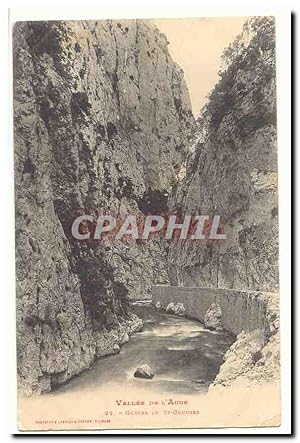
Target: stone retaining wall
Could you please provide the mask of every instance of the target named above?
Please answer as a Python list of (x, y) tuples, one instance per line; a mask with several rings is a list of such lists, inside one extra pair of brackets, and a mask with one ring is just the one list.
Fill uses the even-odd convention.
[(243, 331), (249, 332), (257, 329), (261, 329), (268, 335), (270, 324), (270, 317), (273, 322), (278, 312), (278, 293), (256, 292), (214, 288), (185, 287), (158, 285), (152, 287), (152, 303), (155, 304), (159, 301), (162, 309), (165, 309), (170, 302), (179, 303), (183, 303), (186, 315), (191, 318), (203, 321), (206, 312), (213, 303), (218, 303), (222, 311), (222, 324), (224, 329), (236, 335)]

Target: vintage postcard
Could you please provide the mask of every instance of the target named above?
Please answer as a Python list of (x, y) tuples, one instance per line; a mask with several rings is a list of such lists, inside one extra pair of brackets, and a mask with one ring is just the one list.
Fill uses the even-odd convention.
[(16, 232), (16, 309), (18, 396), (18, 426), (21, 431), (251, 427), (277, 427), (281, 424), (279, 275), (276, 71), (276, 19), (272, 16), (219, 17), (190, 18), (21, 21), (12, 23)]

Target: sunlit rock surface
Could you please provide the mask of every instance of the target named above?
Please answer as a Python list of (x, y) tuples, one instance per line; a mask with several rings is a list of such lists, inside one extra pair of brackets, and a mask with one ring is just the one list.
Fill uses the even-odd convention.
[(182, 71), (172, 60), (168, 52), (166, 38), (150, 23), (137, 20), (124, 21), (48, 22), (17, 23), (14, 27), (14, 79), (16, 210), (17, 307), (18, 367), (20, 387), (27, 393), (45, 391), (89, 367), (96, 357), (116, 352), (116, 346), (133, 331), (141, 327), (141, 323), (128, 307), (129, 298), (143, 299), (150, 296), (152, 282), (169, 282), (165, 264), (165, 251), (159, 240), (145, 243), (79, 242), (70, 238), (70, 226), (76, 215), (104, 210), (122, 216), (129, 212), (141, 215), (151, 211), (153, 205), (165, 211), (167, 196), (186, 153), (194, 125), (189, 98)]
[(196, 213), (215, 215), (220, 215), (223, 229), (227, 236), (226, 240), (216, 241), (178, 241), (171, 244), (168, 258), (170, 275), (172, 284), (177, 285), (203, 287), (216, 287), (241, 290), (262, 291), (278, 291), (278, 216), (277, 183), (276, 109), (275, 60), (275, 40), (274, 19), (264, 17), (253, 20), (253, 29), (257, 29), (247, 46), (232, 51), (227, 67), (211, 94), (207, 104), (198, 120), (197, 142), (192, 146), (186, 164), (185, 178), (179, 181), (170, 198), (170, 206), (177, 215)]

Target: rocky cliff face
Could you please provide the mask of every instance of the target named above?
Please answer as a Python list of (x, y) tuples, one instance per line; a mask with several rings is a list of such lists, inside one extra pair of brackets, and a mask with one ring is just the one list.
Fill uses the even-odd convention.
[(227, 68), (222, 72), (220, 80), (211, 94), (210, 99), (198, 122), (198, 139), (187, 159), (185, 178), (180, 182), (170, 198), (170, 204), (175, 213), (214, 215), (220, 215), (228, 239), (221, 241), (179, 241), (170, 245), (169, 260), (169, 271), (172, 283), (176, 285), (229, 288), (247, 290), (276, 291), (278, 287), (278, 243), (276, 133), (275, 56), (275, 33), (273, 20), (265, 17), (253, 19), (244, 30), (243, 34), (225, 53)]
[(125, 21), (17, 23), (14, 29), (14, 78), (16, 226), (18, 370), (20, 387), (27, 393), (46, 391), (90, 366), (95, 357), (118, 351), (118, 344), (128, 340), (128, 334), (141, 326), (141, 322), (129, 311), (128, 298), (146, 298), (152, 284), (169, 282), (164, 262), (165, 251), (159, 240), (142, 244), (111, 241), (105, 243), (72, 241), (69, 234), (70, 224), (78, 214), (104, 210), (123, 215), (129, 212), (141, 215), (158, 203), (163, 211), (175, 177), (184, 159), (195, 126), (182, 70), (169, 58), (166, 37), (147, 21)]
[[(278, 249), (275, 76), (274, 24), (270, 18), (251, 20), (241, 39), (225, 52), (227, 64), (198, 123), (197, 140), (194, 144), (195, 124), (182, 71), (170, 58), (165, 37), (149, 21), (46, 22), (18, 23), (14, 29), (14, 85), (17, 295), (18, 370), (20, 387), (27, 394), (46, 391), (90, 366), (95, 358), (119, 351), (119, 345), (128, 340), (128, 335), (142, 326), (140, 320), (131, 313), (129, 299), (147, 299), (153, 284), (166, 284), (261, 291), (276, 291), (278, 287), (277, 262)], [(227, 235), (226, 241), (178, 240), (166, 244), (159, 238), (148, 241), (76, 241), (70, 235), (71, 222), (81, 213), (96, 214), (98, 210), (122, 217), (129, 213), (142, 216), (148, 213), (170, 211), (179, 215), (188, 214), (220, 215)]]

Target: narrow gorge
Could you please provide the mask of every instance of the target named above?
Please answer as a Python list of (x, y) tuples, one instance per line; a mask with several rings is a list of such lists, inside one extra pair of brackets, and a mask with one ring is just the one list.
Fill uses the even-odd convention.
[[(16, 220), (17, 332), (18, 380), (20, 390), (27, 395), (47, 392), (92, 366), (99, 357), (119, 353), (121, 344), (128, 342), (131, 334), (142, 329), (143, 323), (132, 307), (132, 301), (151, 299), (153, 286), (183, 286), (272, 293), (272, 306), (278, 303), (278, 240), (275, 59), (274, 24), (272, 19), (260, 18), (251, 21), (240, 40), (225, 52), (227, 64), (198, 120), (193, 116), (189, 94), (182, 69), (170, 58), (167, 37), (149, 20), (123, 20), (36, 22), (18, 22), (14, 27), (14, 124)], [(220, 214), (227, 237), (226, 241), (212, 242), (169, 241), (157, 236), (150, 241), (134, 240), (127, 242), (113, 240), (77, 242), (70, 234), (71, 223), (80, 214), (96, 215), (100, 212), (125, 217), (128, 213), (141, 217), (154, 212), (161, 214)], [(267, 341), (272, 337), (273, 357), (279, 359), (278, 316), (272, 313)]]

